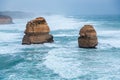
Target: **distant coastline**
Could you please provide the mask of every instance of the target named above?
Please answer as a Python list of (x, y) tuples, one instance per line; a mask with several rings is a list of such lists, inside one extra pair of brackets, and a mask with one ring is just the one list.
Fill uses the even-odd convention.
[(12, 18), (9, 16), (4, 15), (0, 15), (0, 24), (12, 24), (13, 22)]
[(20, 19), (29, 18), (33, 16), (33, 13), (26, 12), (18, 11), (0, 11), (0, 15), (4, 15), (9, 16), (13, 19)]

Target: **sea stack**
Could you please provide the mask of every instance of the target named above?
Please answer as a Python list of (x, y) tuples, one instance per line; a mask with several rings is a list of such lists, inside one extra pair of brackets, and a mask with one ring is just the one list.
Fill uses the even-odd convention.
[(46, 21), (43, 17), (39, 17), (35, 19), (30, 21), (27, 23), (25, 33), (24, 31), (25, 34), (22, 41), (22, 44), (36, 44), (49, 43), (53, 42), (53, 37), (50, 33), (49, 35), (50, 30), (49, 26), (48, 26)]
[(78, 43), (80, 48), (95, 48), (96, 47), (98, 43), (97, 34), (95, 30), (92, 25), (84, 25), (80, 30), (79, 34), (80, 36), (78, 39)]
[(9, 16), (4, 15), (0, 15), (0, 24), (12, 24), (13, 22), (11, 17)]

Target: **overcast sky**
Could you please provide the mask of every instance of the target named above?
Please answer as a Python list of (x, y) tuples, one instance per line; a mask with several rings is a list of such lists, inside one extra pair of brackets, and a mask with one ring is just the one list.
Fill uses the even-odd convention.
[(89, 14), (95, 15), (93, 14), (120, 14), (120, 0), (0, 0), (0, 11), (20, 11), (33, 12), (37, 12), (46, 13), (44, 12), (51, 13), (67, 14), (83, 15), (86, 14), (90, 15)]

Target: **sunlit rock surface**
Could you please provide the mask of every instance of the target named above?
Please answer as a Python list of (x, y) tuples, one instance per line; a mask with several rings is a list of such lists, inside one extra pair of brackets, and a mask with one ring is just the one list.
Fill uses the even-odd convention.
[(22, 44), (37, 44), (46, 43), (51, 42), (49, 43), (53, 42), (53, 37), (50, 33), (49, 35), (50, 30), (49, 26), (48, 26), (46, 21), (43, 17), (39, 17), (35, 19), (28, 22), (26, 26), (25, 34), (22, 41)]
[(83, 25), (85, 26), (81, 28), (79, 33), (80, 37), (79, 36), (78, 41), (79, 47), (84, 48), (95, 48), (96, 47), (98, 43), (97, 34), (95, 30), (92, 25)]

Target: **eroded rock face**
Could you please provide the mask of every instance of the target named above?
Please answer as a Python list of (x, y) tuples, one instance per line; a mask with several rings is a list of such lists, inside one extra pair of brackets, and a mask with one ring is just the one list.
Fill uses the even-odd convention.
[(12, 24), (13, 22), (12, 23), (12, 18), (8, 16), (2, 15), (0, 15), (0, 24)]
[(29, 21), (26, 26), (25, 34), (22, 41), (22, 44), (39, 44), (44, 43), (53, 42), (53, 36), (49, 34), (50, 30), (48, 24), (47, 26), (46, 20), (42, 17), (38, 17), (40, 18), (37, 18), (34, 20)]
[(97, 34), (95, 30), (92, 25), (84, 25), (86, 26), (82, 27), (79, 33), (80, 37), (79, 36), (78, 41), (79, 47), (84, 48), (95, 48), (96, 47), (98, 43)]

